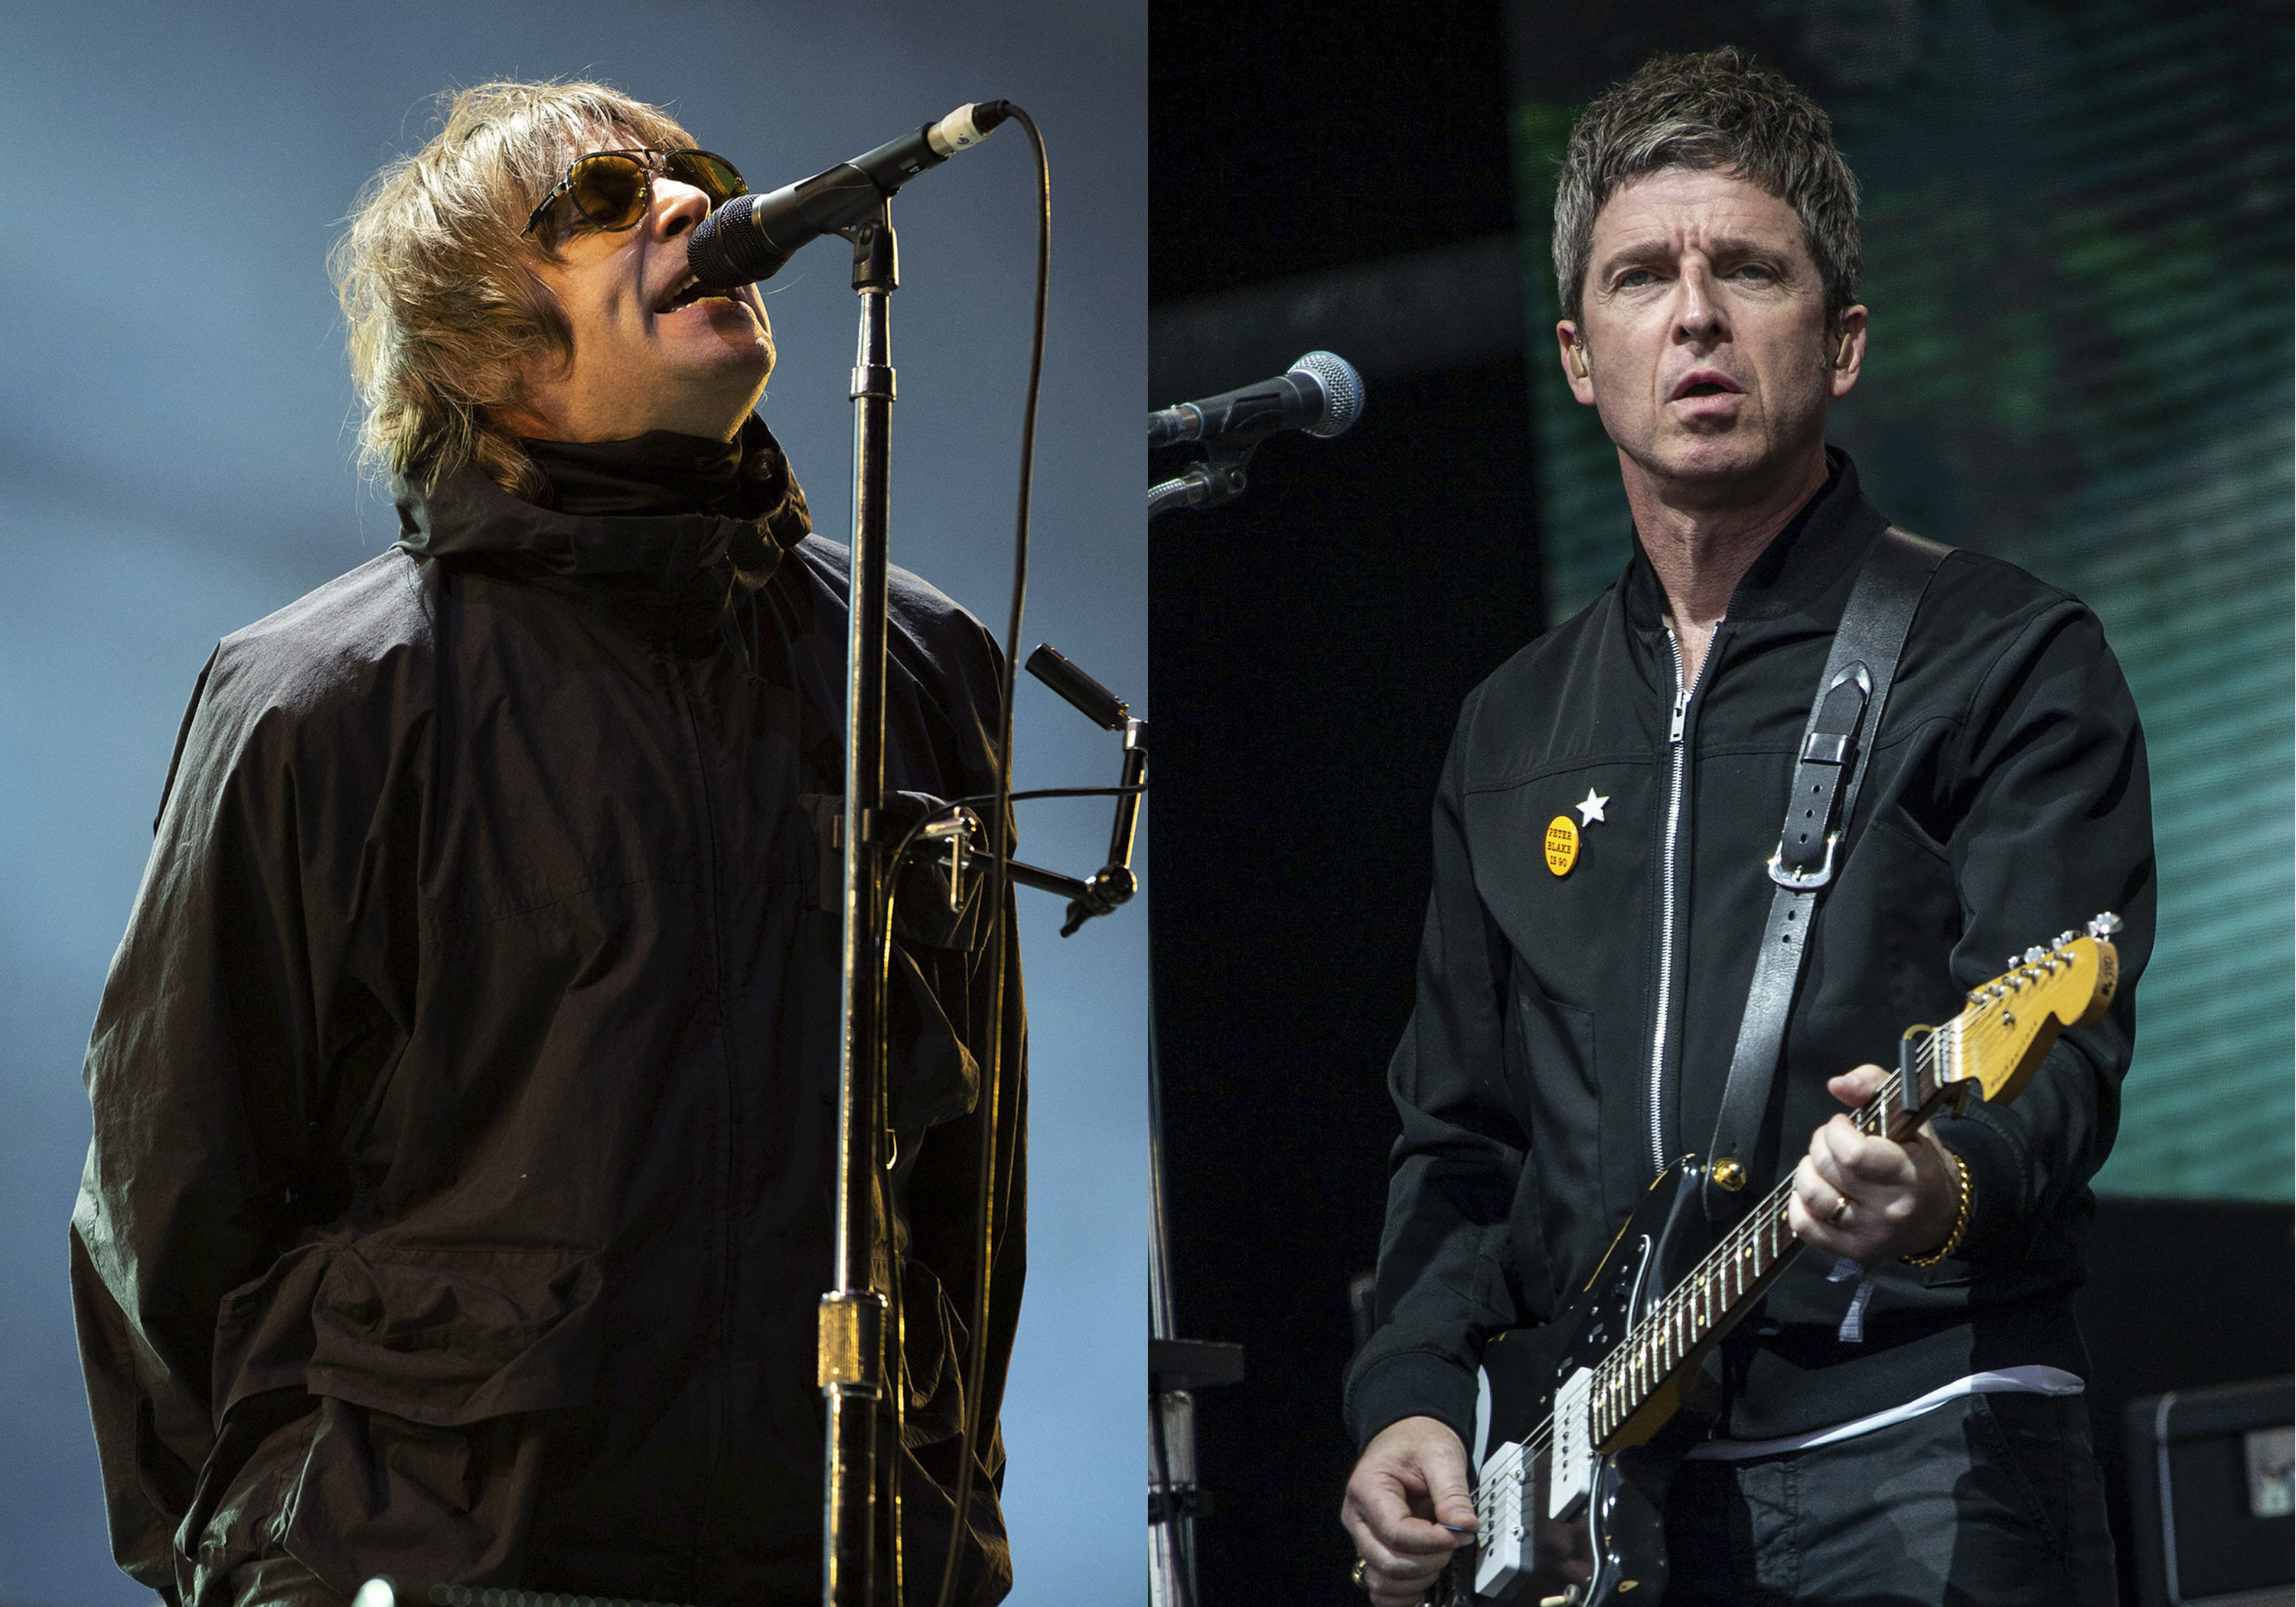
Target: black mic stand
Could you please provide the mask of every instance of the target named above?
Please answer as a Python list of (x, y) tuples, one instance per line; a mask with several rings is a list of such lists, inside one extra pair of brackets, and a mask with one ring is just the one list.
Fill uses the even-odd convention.
[(1129, 865), (1140, 804), (1147, 777), (1148, 724), (1130, 715), (1129, 706), (1047, 644), (1038, 644), (1023, 668), (1096, 725), (1123, 736), (1123, 758), (1107, 863), (1088, 878), (1080, 879), (1008, 858), (1006, 874), (1016, 883), (1063, 897), (1070, 900), (1060, 936), (1070, 937), (1089, 919), (1111, 914), (1136, 893), (1138, 882)]
[[(844, 778), (841, 997), (842, 1017), (836, 1175), (835, 1246), (832, 1288), (820, 1299), (816, 1380), (826, 1401), (821, 1598), (825, 1607), (873, 1607), (879, 1439), (884, 1405), (886, 1293), (870, 1285), (876, 1249), (886, 1241), (880, 1192), (885, 1064), (878, 955), (883, 919), (884, 671), (887, 637), (890, 412), (896, 392), (890, 357), (889, 299), (898, 283), (898, 247), (887, 205), (881, 201), (873, 216), (839, 231), (853, 246), (852, 283), (861, 305), (852, 397), (855, 406), (855, 466), (848, 653), (846, 771)], [(902, 1597), (898, 1479), (886, 1511), (893, 1600)]]
[(1174, 1302), (1164, 1182), (1160, 1066), (1155, 1045), (1152, 1011), (1150, 1078), (1152, 1222), (1151, 1228), (1149, 1377), (1150, 1446), (1149, 1491), (1151, 1607), (1193, 1607), (1199, 1599), (1194, 1546), (1195, 1521), (1210, 1511), (1210, 1496), (1199, 1483), (1195, 1450), (1193, 1394), (1201, 1389), (1240, 1382), (1244, 1374), (1244, 1352), (1237, 1344), (1180, 1339)]

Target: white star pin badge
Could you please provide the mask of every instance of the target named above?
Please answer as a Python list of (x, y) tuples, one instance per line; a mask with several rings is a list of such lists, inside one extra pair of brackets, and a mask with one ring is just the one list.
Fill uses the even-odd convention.
[(1610, 799), (1607, 795), (1598, 796), (1591, 786), (1587, 798), (1574, 806), (1580, 815), (1582, 826), (1606, 820), (1604, 810)]

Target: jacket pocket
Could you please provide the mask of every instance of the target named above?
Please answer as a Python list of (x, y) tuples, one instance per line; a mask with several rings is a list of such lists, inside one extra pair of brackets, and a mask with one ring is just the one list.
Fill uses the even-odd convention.
[(513, 1414), (587, 1403), (594, 1391), (602, 1345), (596, 1314), (601, 1279), (595, 1259), (570, 1251), (472, 1249), (444, 1250), (395, 1249), (382, 1254), (345, 1250), (330, 1258), (312, 1309), (313, 1347), (305, 1385), (310, 1393), (385, 1411), (418, 1423), (454, 1427)]
[(934, 1271), (914, 1258), (904, 1263), (902, 1290), (903, 1308), (902, 1363), (906, 1390), (904, 1442), (911, 1449), (955, 1437), (963, 1423), (964, 1378), (969, 1343), (966, 1324)]
[(978, 1099), (980, 1070), (975, 1058), (947, 1008), (952, 1000), (962, 1009), (966, 1003), (967, 970), (959, 954), (928, 948), (913, 952), (906, 944), (894, 943), (887, 1013), (894, 1075), (891, 1094), (891, 1120), (906, 1144), (926, 1128), (968, 1114)]
[(1511, 1019), (1507, 1024), (1506, 1066), (1517, 1109), (1543, 1113), (1554, 1107), (1568, 1106), (1572, 1113), (1599, 1111), (1600, 1082), (1595, 1057), (1595, 1023), (1593, 1010), (1549, 998), (1518, 969), (1513, 980)]
[(1521, 1234), (1527, 1211), (1537, 1215), (1537, 1239), (1555, 1309), (1583, 1276), (1586, 1249), (1605, 1243), (1612, 1228), (1604, 1187), (1603, 1103), (1595, 1015), (1592, 1010), (1550, 998), (1518, 967), (1513, 980), (1505, 1024), (1505, 1060), (1511, 1108), (1521, 1114), (1526, 1148), (1525, 1197), (1516, 1204), (1517, 1233)]

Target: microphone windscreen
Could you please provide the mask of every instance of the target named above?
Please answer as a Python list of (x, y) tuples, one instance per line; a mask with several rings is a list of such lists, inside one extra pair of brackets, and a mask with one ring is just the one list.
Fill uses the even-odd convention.
[(773, 276), (786, 261), (788, 253), (775, 250), (750, 222), (750, 216), (763, 197), (748, 193), (735, 198), (713, 211), (695, 230), (688, 245), (688, 265), (704, 286), (713, 289), (730, 289)]
[(1290, 373), (1305, 375), (1315, 381), (1324, 396), (1324, 412), (1316, 422), (1304, 427), (1308, 434), (1324, 439), (1338, 436), (1351, 427), (1361, 413), (1364, 391), (1360, 376), (1346, 360), (1329, 351), (1315, 350), (1303, 355), (1291, 365)]

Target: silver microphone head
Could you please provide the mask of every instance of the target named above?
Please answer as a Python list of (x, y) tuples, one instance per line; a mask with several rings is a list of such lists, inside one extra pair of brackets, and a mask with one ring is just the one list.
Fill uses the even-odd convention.
[(1363, 385), (1359, 374), (1346, 360), (1329, 351), (1314, 350), (1301, 356), (1291, 365), (1288, 373), (1303, 374), (1316, 382), (1324, 399), (1324, 412), (1316, 423), (1306, 426), (1306, 433), (1323, 439), (1336, 437), (1349, 429), (1359, 416), (1363, 403)]

